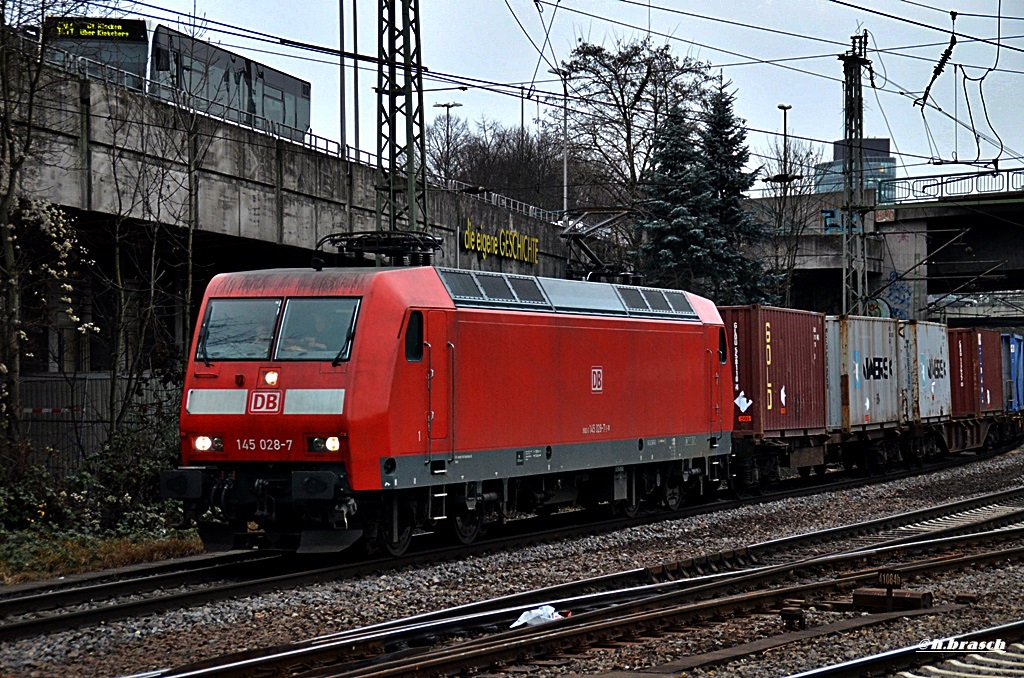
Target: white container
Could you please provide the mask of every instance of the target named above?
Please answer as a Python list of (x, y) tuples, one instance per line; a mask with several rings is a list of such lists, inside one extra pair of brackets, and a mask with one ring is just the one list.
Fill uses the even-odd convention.
[(830, 431), (847, 433), (900, 426), (900, 395), (897, 347), (897, 320), (854, 316), (827, 316), (826, 323), (827, 384), (829, 404), (828, 425)]
[(938, 323), (914, 321), (900, 321), (898, 329), (899, 334), (897, 347), (899, 355), (898, 366), (899, 370), (901, 423), (906, 424), (932, 423), (948, 419), (952, 410), (949, 370), (949, 352), (946, 326)]

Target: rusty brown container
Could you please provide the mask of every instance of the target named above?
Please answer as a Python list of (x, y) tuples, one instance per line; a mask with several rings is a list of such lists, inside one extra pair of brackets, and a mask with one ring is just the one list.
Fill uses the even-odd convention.
[(949, 329), (950, 382), (952, 401), (952, 416), (960, 418), (976, 417), (984, 413), (1003, 409), (1003, 394), (1001, 337), (998, 331), (961, 328)]
[(982, 412), (1002, 411), (1005, 407), (1004, 390), (1004, 381), (1002, 371), (1002, 346), (1001, 333), (993, 330), (977, 330), (979, 338), (980, 353), (979, 376), (979, 395)]
[(978, 378), (978, 360), (979, 354), (973, 329), (950, 328), (948, 332), (949, 348), (952, 416), (957, 418), (974, 417), (980, 415), (980, 406)]
[(730, 347), (733, 395), (734, 430), (736, 435), (751, 437), (787, 437), (823, 433), (826, 425), (825, 391), (826, 366), (824, 324), (825, 314), (790, 309), (753, 305), (720, 308)]

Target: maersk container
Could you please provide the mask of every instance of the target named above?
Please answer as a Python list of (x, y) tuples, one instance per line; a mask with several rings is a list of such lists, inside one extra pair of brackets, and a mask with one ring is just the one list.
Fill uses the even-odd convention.
[(1000, 333), (992, 330), (958, 328), (949, 330), (950, 377), (952, 396), (952, 417), (976, 417), (986, 412), (1003, 410), (1002, 342)]
[(790, 309), (754, 305), (719, 308), (725, 325), (732, 360), (733, 416), (735, 435), (757, 438), (791, 437), (824, 433), (826, 428), (824, 314)]
[(933, 423), (950, 417), (952, 408), (949, 372), (949, 350), (946, 326), (938, 323), (915, 321), (900, 321), (898, 327), (898, 354), (901, 424)]
[(1002, 341), (1002, 351), (1004, 398), (1006, 411), (1018, 411), (1024, 408), (1022, 401), (1024, 394), (1024, 337), (1018, 334), (1003, 333), (1001, 337)]
[(845, 433), (900, 426), (900, 392), (897, 365), (897, 320), (854, 316), (828, 316), (826, 320), (828, 407), (828, 427), (830, 431), (840, 431)]

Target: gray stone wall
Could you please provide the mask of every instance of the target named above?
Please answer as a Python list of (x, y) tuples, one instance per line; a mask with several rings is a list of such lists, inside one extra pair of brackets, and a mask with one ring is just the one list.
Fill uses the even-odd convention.
[[(189, 191), (188, 170), (190, 150), (198, 161), (197, 230), (312, 250), (319, 238), (332, 232), (376, 229), (375, 168), (210, 117), (194, 117), (189, 111), (99, 82), (67, 80), (53, 94), (61, 100), (56, 112), (40, 121), (41, 154), (33, 160), (22, 185), (26, 194), (76, 209), (179, 226), (187, 224)], [(444, 239), (444, 248), (435, 261), (439, 265), (563, 277), (567, 250), (556, 225), (506, 208), (500, 196), (467, 194), (435, 188), (427, 192), (430, 230)], [(507, 243), (495, 253), (476, 246), (478, 242), (491, 244), (494, 237)]]

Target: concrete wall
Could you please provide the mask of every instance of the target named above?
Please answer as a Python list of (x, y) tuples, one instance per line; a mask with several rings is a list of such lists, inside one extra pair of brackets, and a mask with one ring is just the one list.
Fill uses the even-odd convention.
[(887, 302), (895, 317), (902, 319), (912, 319), (925, 320), (930, 319), (923, 311), (927, 303), (928, 248), (927, 225), (923, 222), (897, 222), (889, 210), (879, 210), (876, 214), (876, 232), (880, 234), (885, 247), (882, 269), (878, 287), (886, 286), (878, 296)]
[[(197, 227), (200, 231), (310, 249), (326, 234), (376, 229), (375, 168), (219, 120), (199, 116), (147, 97), (92, 81), (65, 80), (52, 93), (55, 112), (40, 121), (39, 138), (43, 153), (29, 164), (22, 186), (27, 194), (72, 208), (107, 215), (185, 226), (188, 217), (190, 140), (192, 157), (198, 159)], [(428, 209), (431, 232), (444, 238), (444, 248), (435, 261), (440, 265), (563, 277), (567, 250), (556, 225), (505, 208), (497, 195), (476, 196), (437, 189), (428, 191)], [(508, 231), (535, 240), (537, 256), (527, 261), (468, 248), (467, 229), (506, 239)]]

